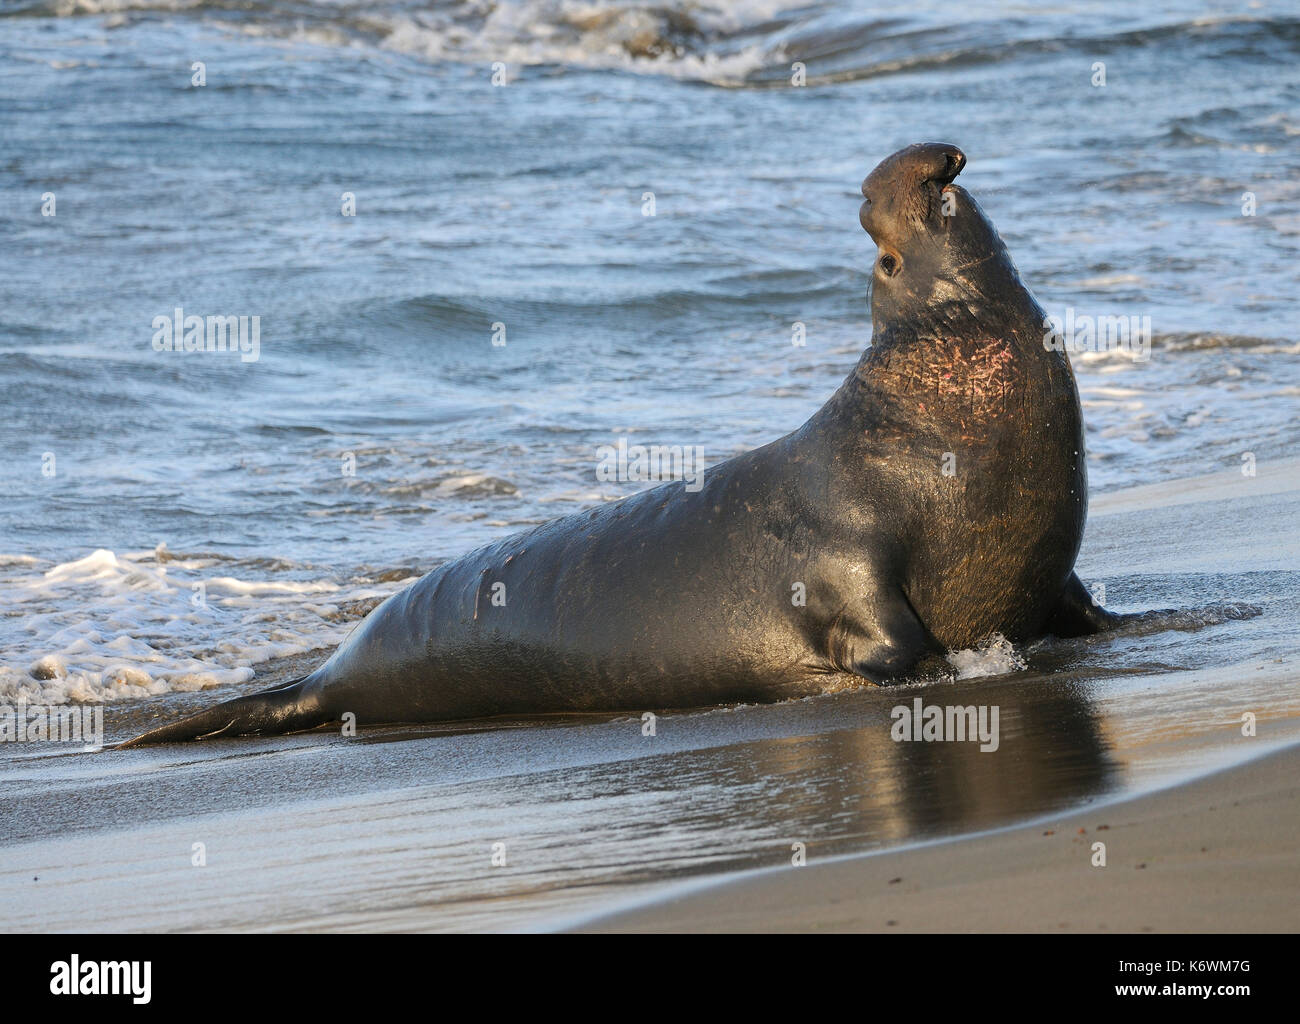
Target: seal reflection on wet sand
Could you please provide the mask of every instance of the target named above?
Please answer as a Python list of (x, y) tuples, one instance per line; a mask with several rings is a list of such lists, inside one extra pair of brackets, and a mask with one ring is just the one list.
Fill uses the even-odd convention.
[(126, 745), (313, 728), (353, 715), (358, 725), (440, 721), (543, 712), (665, 708), (794, 698), (905, 678), (930, 658), (1000, 634), (1012, 641), (1096, 633), (1123, 620), (1096, 605), (1073, 571), (1088, 508), (1082, 415), (1068, 356), (1043, 344), (1045, 313), (1024, 286), (997, 232), (972, 197), (953, 182), (967, 158), (952, 144), (911, 145), (883, 161), (863, 183), (862, 224), (880, 248), (872, 278), (872, 345), (828, 403), (792, 434), (709, 469), (698, 491), (672, 482), (502, 540), (439, 567), (371, 612), (323, 666), (288, 685), (233, 700), (135, 738)]

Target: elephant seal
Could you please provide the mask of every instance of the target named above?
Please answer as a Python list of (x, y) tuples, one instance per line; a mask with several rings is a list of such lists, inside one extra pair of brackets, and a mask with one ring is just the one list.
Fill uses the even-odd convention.
[(1085, 525), (1087, 490), (1081, 408), (1068, 356), (1044, 343), (1045, 314), (1024, 286), (995, 228), (966, 190), (953, 184), (966, 156), (952, 144), (917, 144), (889, 156), (864, 181), (860, 222), (878, 245), (871, 292), (873, 343), (832, 398), (796, 432), (709, 469), (698, 491), (674, 481), (495, 542), (441, 566), (375, 609), (321, 667), (292, 683), (232, 700), (127, 741), (131, 744), (309, 729), (353, 715), (358, 724), (428, 722), (535, 713), (636, 710), (789, 699), (904, 677), (923, 657), (972, 646), (997, 632), (1018, 642), (1050, 632), (1071, 637), (1110, 628), (1120, 619), (1096, 605), (1072, 570)]

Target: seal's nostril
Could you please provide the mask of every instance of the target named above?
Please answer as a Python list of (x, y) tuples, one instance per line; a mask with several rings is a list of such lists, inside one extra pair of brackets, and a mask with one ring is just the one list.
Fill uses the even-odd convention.
[(887, 276), (892, 276), (896, 273), (897, 267), (897, 259), (892, 254), (886, 253), (881, 255), (879, 265), (883, 273)]
[(964, 166), (966, 159), (965, 154), (961, 151), (955, 148), (945, 153), (945, 176), (947, 181), (950, 182), (958, 175)]

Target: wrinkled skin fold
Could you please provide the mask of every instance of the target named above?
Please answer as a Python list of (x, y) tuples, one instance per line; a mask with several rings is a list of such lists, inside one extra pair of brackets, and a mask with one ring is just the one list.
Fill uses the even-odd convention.
[(1073, 570), (1086, 518), (1087, 490), (1081, 407), (1067, 355), (1044, 346), (1044, 313), (1023, 284), (996, 230), (969, 193), (953, 183), (967, 159), (954, 145), (913, 145), (885, 159), (864, 182), (861, 223), (879, 247), (872, 278), (872, 344), (831, 399), (796, 432), (705, 471), (702, 490), (668, 483), (501, 540), (442, 565), (374, 610), (322, 666), (301, 680), (224, 703), (136, 738), (130, 744), (313, 728), (355, 714), (358, 725), (427, 722), (543, 712), (645, 710), (746, 701), (774, 701), (904, 678), (926, 657), (972, 646), (996, 632), (1020, 642), (1048, 633), (1071, 637), (1110, 628), (1120, 619), (1094, 604)]

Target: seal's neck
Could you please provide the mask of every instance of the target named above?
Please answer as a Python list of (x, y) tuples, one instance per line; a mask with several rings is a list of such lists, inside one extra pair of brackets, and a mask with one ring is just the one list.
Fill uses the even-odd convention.
[(993, 324), (1001, 325), (1035, 317), (1041, 322), (1042, 312), (1020, 279), (1019, 272), (1002, 242), (994, 235), (987, 246), (955, 249), (923, 248), (908, 255), (901, 275), (873, 287), (871, 301), (874, 344), (878, 346), (913, 336), (941, 336), (946, 333), (970, 334)]
[(1078, 403), (1067, 357), (1044, 346), (1044, 312), (1023, 285), (1005, 250), (995, 250), (988, 258), (968, 266), (955, 266), (925, 282), (925, 296), (896, 289), (878, 303), (873, 295), (873, 341), (848, 381), (850, 397), (872, 420), (889, 422), (902, 431), (951, 435), (956, 428), (965, 437), (995, 435), (1012, 417), (1052, 420), (1063, 406)]

